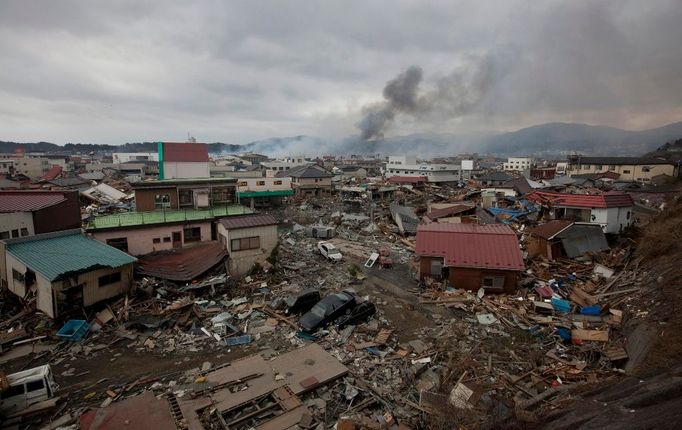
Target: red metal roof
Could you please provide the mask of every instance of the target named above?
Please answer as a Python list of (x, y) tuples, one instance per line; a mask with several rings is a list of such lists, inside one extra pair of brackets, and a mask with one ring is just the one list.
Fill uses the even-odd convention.
[(228, 255), (224, 246), (216, 242), (209, 242), (195, 245), (194, 246), (158, 252), (139, 258), (138, 263), (138, 272), (142, 275), (155, 277), (175, 281), (189, 281), (195, 279), (222, 261)]
[(630, 195), (622, 192), (607, 192), (600, 194), (569, 194), (540, 191), (536, 191), (526, 196), (527, 199), (536, 203), (555, 206), (570, 207), (597, 208), (629, 207), (635, 205)]
[(389, 184), (390, 183), (403, 183), (412, 184), (425, 183), (426, 181), (426, 177), (422, 176), (393, 176), (388, 179)]
[(41, 191), (11, 191), (0, 191), (0, 213), (25, 212), (31, 212), (60, 203), (66, 200), (65, 196), (61, 192)]
[(163, 161), (176, 162), (209, 162), (208, 147), (205, 143), (186, 143), (164, 142), (163, 145)]
[(56, 179), (62, 172), (62, 167), (57, 165), (54, 165), (39, 179), (43, 181), (48, 181)]
[(505, 225), (487, 225), (444, 223), (419, 224), (417, 231), (416, 253), (421, 256), (443, 256), (445, 266), (522, 271), (525, 267), (517, 236), (511, 228)]
[(277, 225), (278, 223), (276, 219), (272, 215), (266, 214), (253, 214), (249, 215), (228, 217), (220, 219), (220, 223), (229, 230), (249, 228), (272, 225)]
[(530, 235), (531, 234), (548, 240), (553, 238), (554, 236), (573, 224), (573, 222), (568, 220), (553, 220), (537, 226), (529, 230)]

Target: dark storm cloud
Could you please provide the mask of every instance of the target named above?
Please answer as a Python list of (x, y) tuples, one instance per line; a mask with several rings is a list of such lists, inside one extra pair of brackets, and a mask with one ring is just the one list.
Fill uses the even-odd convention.
[[(202, 140), (240, 142), (273, 136), (305, 134), (346, 136), (356, 133), (355, 124), (364, 122), (370, 136), (429, 131), (481, 131), (516, 128), (543, 121), (577, 121), (633, 128), (655, 126), (682, 118), (682, 27), (682, 9), (678, 0), (632, 1), (464, 1), (422, 2), (389, 0), (372, 2), (334, 1), (247, 2), (111, 1), (106, 2), (6, 0), (0, 3), (0, 139), (99, 142), (103, 143), (181, 137), (190, 131)], [(386, 83), (409, 69), (408, 76), (389, 87)]]

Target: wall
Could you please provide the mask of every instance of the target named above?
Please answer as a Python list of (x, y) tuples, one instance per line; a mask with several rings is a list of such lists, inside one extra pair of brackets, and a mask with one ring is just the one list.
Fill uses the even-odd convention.
[(135, 189), (135, 197), (136, 211), (140, 212), (156, 210), (155, 205), (155, 196), (158, 194), (166, 194), (170, 195), (170, 209), (175, 209), (179, 208), (177, 190), (174, 186), (170, 188), (144, 189)]
[(632, 220), (632, 207), (623, 207), (619, 208), (592, 209), (591, 214), (593, 218), (591, 222), (600, 224), (604, 233), (618, 234), (625, 228), (631, 224)]
[(21, 262), (13, 256), (9, 254), (5, 254), (5, 265), (4, 278), (3, 280), (7, 282), (7, 288), (13, 293), (20, 297), (24, 297), (26, 294), (26, 288), (24, 284), (13, 279), (12, 269), (16, 269), (18, 271), (23, 274), (26, 273), (27, 267)]
[[(502, 276), (505, 278), (504, 283), (504, 293), (514, 293), (517, 289), (519, 277), (519, 272), (511, 271), (491, 270), (472, 268), (463, 268), (447, 267), (446, 269), (449, 275), (448, 280), (455, 288), (459, 288), (476, 291), (481, 287), (483, 277), (488, 275), (493, 276)], [(422, 256), (420, 259), (420, 279), (430, 276), (431, 270), (431, 262), (435, 260), (442, 260), (442, 257), (432, 257)]]
[[(172, 249), (172, 232), (180, 232), (183, 246), (185, 245), (185, 241), (183, 229), (193, 227), (200, 227), (201, 231), (201, 242), (211, 241), (211, 222), (197, 222), (195, 223), (168, 225), (162, 225), (155, 227), (132, 228), (120, 230), (106, 230), (89, 232), (90, 236), (99, 241), (106, 244), (108, 239), (127, 237), (128, 243), (128, 254), (136, 256), (148, 254), (152, 252)], [(153, 243), (154, 238), (161, 238), (161, 243)], [(164, 242), (163, 238), (170, 238), (170, 241)]]
[[(267, 259), (278, 242), (277, 225), (233, 230), (228, 231), (222, 224), (218, 223), (218, 233), (220, 240), (224, 245), (228, 251), (229, 255), (228, 264), (228, 269), (231, 275), (239, 277), (247, 274), (254, 264), (257, 262), (261, 263)], [(260, 236), (260, 248), (258, 249), (232, 252), (230, 245), (232, 239), (249, 237)]]
[(158, 161), (158, 152), (145, 152), (141, 153), (112, 153), (112, 159), (114, 163), (125, 163), (131, 161)]
[(4, 213), (0, 214), (0, 233), (7, 232), (9, 233), (8, 239), (12, 237), (12, 230), (17, 230), (18, 236), (15, 237), (21, 237), (21, 228), (26, 228), (29, 236), (35, 234), (32, 214), (29, 212), (16, 212), (14, 213)]
[(36, 179), (42, 176), (49, 170), (50, 166), (49, 161), (45, 158), (20, 158), (16, 159), (14, 164), (15, 168), (15, 173), (22, 174), (27, 176), (32, 179)]
[[(280, 178), (268, 177), (260, 177), (256, 178), (240, 178), (238, 181), (238, 192), (253, 191), (268, 191), (291, 190), (291, 178), (287, 177)], [(264, 182), (264, 185), (256, 185), (260, 182)], [(275, 184), (275, 182), (282, 182), (279, 184)]]
[(181, 178), (206, 178), (210, 177), (209, 162), (178, 162), (164, 161), (163, 163), (164, 179)]
[(46, 233), (71, 229), (81, 227), (81, 216), (78, 197), (78, 191), (65, 191), (63, 195), (67, 199), (64, 202), (42, 209), (35, 211), (33, 215), (35, 234)]
[[(650, 182), (651, 178), (660, 174), (665, 174), (671, 176), (675, 176), (675, 166), (662, 164), (652, 165), (609, 165), (583, 164), (579, 165), (575, 164), (569, 166), (568, 175), (597, 173), (609, 171), (613, 171), (621, 175), (619, 180), (628, 181)], [(649, 167), (649, 171), (645, 173), (643, 166)]]
[(331, 188), (332, 182), (332, 177), (327, 177), (325, 178), (294, 178), (292, 179), (297, 185), (302, 186), (315, 186), (323, 188)]

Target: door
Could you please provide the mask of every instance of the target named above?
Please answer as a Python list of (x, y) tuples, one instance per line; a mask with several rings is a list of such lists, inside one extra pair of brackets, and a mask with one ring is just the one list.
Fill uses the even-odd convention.
[(182, 246), (182, 237), (181, 232), (172, 232), (172, 247), (175, 248), (181, 248)]

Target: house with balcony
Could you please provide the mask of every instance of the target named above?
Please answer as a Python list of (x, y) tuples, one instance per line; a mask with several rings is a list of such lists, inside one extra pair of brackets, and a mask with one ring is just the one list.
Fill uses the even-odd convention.
[(199, 209), (238, 203), (237, 184), (237, 179), (231, 178), (217, 178), (203, 177), (201, 178), (185, 178), (163, 179), (135, 182), (131, 184), (135, 194), (136, 210), (140, 212), (169, 209), (179, 209), (192, 208)]
[(285, 198), (294, 194), (292, 187), (292, 178), (288, 177), (258, 177), (254, 178), (238, 178), (238, 196), (240, 203), (251, 208), (260, 207), (280, 206)]

